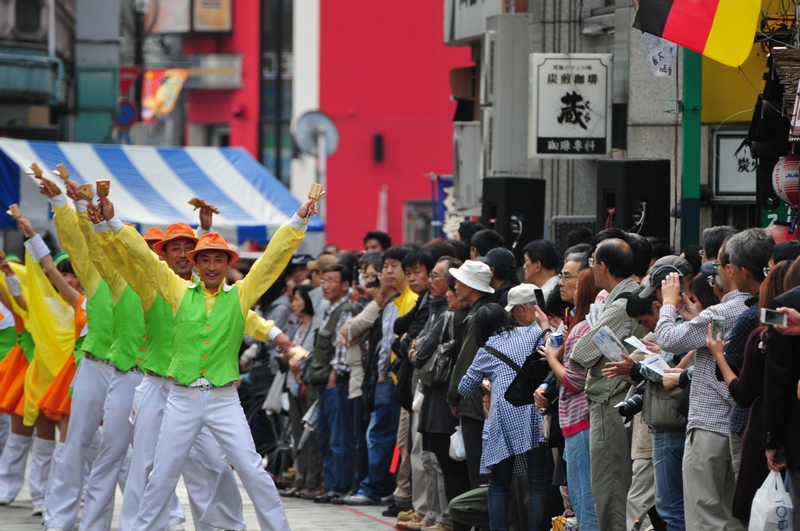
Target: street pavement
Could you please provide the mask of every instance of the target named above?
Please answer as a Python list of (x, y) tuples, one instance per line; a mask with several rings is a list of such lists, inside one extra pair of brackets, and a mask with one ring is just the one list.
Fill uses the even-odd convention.
[[(316, 504), (312, 502), (293, 498), (282, 498), (292, 531), (339, 531), (344, 529), (362, 531), (378, 531), (393, 528), (396, 520), (380, 516), (386, 506), (352, 507)], [(43, 531), (41, 517), (30, 517), (31, 504), (27, 480), (22, 491), (13, 504), (7, 507), (0, 507), (0, 531)], [(244, 505), (244, 515), (248, 530), (255, 530), (259, 529), (255, 512), (252, 504), (240, 482), (239, 486)], [(178, 485), (177, 491), (187, 514), (187, 522), (183, 524), (186, 531), (194, 531), (185, 488), (182, 479)], [(117, 530), (119, 512), (121, 504), (121, 495), (118, 490), (115, 500), (115, 515), (111, 531)]]

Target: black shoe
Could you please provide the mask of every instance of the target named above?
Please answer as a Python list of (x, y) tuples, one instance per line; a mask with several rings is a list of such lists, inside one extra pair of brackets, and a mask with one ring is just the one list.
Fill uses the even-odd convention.
[(331, 498), (330, 503), (334, 505), (346, 505), (345, 501), (344, 496), (335, 496)]
[(314, 503), (330, 504), (333, 499), (342, 497), (340, 494), (332, 491), (329, 491), (323, 495), (314, 497)]
[(394, 503), (387, 507), (387, 509), (382, 512), (382, 516), (387, 517), (393, 517), (391, 518), (397, 517), (399, 513), (403, 510)]

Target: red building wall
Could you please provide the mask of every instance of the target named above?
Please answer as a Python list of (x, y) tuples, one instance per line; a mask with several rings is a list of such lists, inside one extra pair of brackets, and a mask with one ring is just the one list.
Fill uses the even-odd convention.
[[(452, 125), (455, 103), (450, 100), (449, 71), (454, 68), (471, 64), (469, 48), (443, 46), (443, 3), (429, 0), (408, 0), (404, 2), (377, 2), (373, 0), (321, 0), (320, 8), (320, 108), (335, 120), (340, 136), (338, 151), (328, 160), (327, 212), (326, 219), (327, 240), (346, 248), (361, 248), (364, 232), (375, 228), (379, 193), (384, 183), (389, 186), (388, 229), (393, 241), (399, 244), (403, 239), (403, 206), (406, 199), (430, 199), (430, 183), (427, 172), (451, 173), (453, 165)], [(373, 137), (377, 133), (384, 137), (384, 157), (382, 162), (373, 161)]]
[[(260, 0), (237, 0), (233, 5), (232, 23), (233, 31), (228, 35), (221, 36), (203, 35), (191, 35), (184, 38), (183, 53), (188, 54), (243, 54), (242, 77), (243, 88), (236, 90), (192, 90), (188, 92), (188, 123), (215, 124), (230, 123), (230, 146), (244, 146), (253, 157), (260, 160), (258, 137), (260, 106), (260, 29), (261, 11)], [(242, 112), (240, 117), (233, 116), (237, 112)]]

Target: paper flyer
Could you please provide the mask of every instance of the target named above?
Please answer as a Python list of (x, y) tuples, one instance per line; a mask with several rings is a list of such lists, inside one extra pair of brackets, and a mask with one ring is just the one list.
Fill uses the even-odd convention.
[(640, 363), (650, 369), (654, 372), (662, 376), (665, 374), (666, 370), (670, 368), (670, 367), (663, 359), (660, 355), (654, 354), (643, 359)]
[(622, 361), (622, 353), (627, 353), (627, 351), (623, 345), (608, 326), (604, 326), (598, 330), (593, 337), (593, 341), (600, 349), (604, 356), (613, 362), (617, 362)]

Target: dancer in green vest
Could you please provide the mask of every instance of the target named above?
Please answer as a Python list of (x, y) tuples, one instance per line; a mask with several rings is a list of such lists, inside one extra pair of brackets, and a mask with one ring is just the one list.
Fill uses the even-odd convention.
[(99, 202), (103, 218), (108, 220), (109, 230), (99, 236), (110, 239), (123, 252), (131, 255), (132, 275), (142, 275), (169, 304), (173, 312), (173, 357), (167, 372), (174, 384), (170, 389), (153, 467), (133, 529), (138, 531), (153, 529), (156, 522), (163, 521), (169, 495), (174, 489), (192, 444), (202, 428), (207, 426), (233, 464), (254, 504), (261, 529), (288, 530), (289, 526), (274, 484), (262, 467), (233, 382), (239, 380), (238, 355), (245, 328), (245, 321), (251, 307), (282, 272), (302, 240), (306, 226), (303, 219), (315, 213), (313, 200), (302, 204), (291, 220), (274, 234), (263, 256), (256, 261), (247, 276), (233, 285), (227, 285), (225, 281), (229, 267), (238, 260), (238, 255), (219, 234), (209, 233), (202, 236), (188, 257), (195, 265), (201, 282), (195, 283), (182, 279), (155, 257), (135, 231), (125, 227), (114, 215), (113, 204), (106, 197)]

